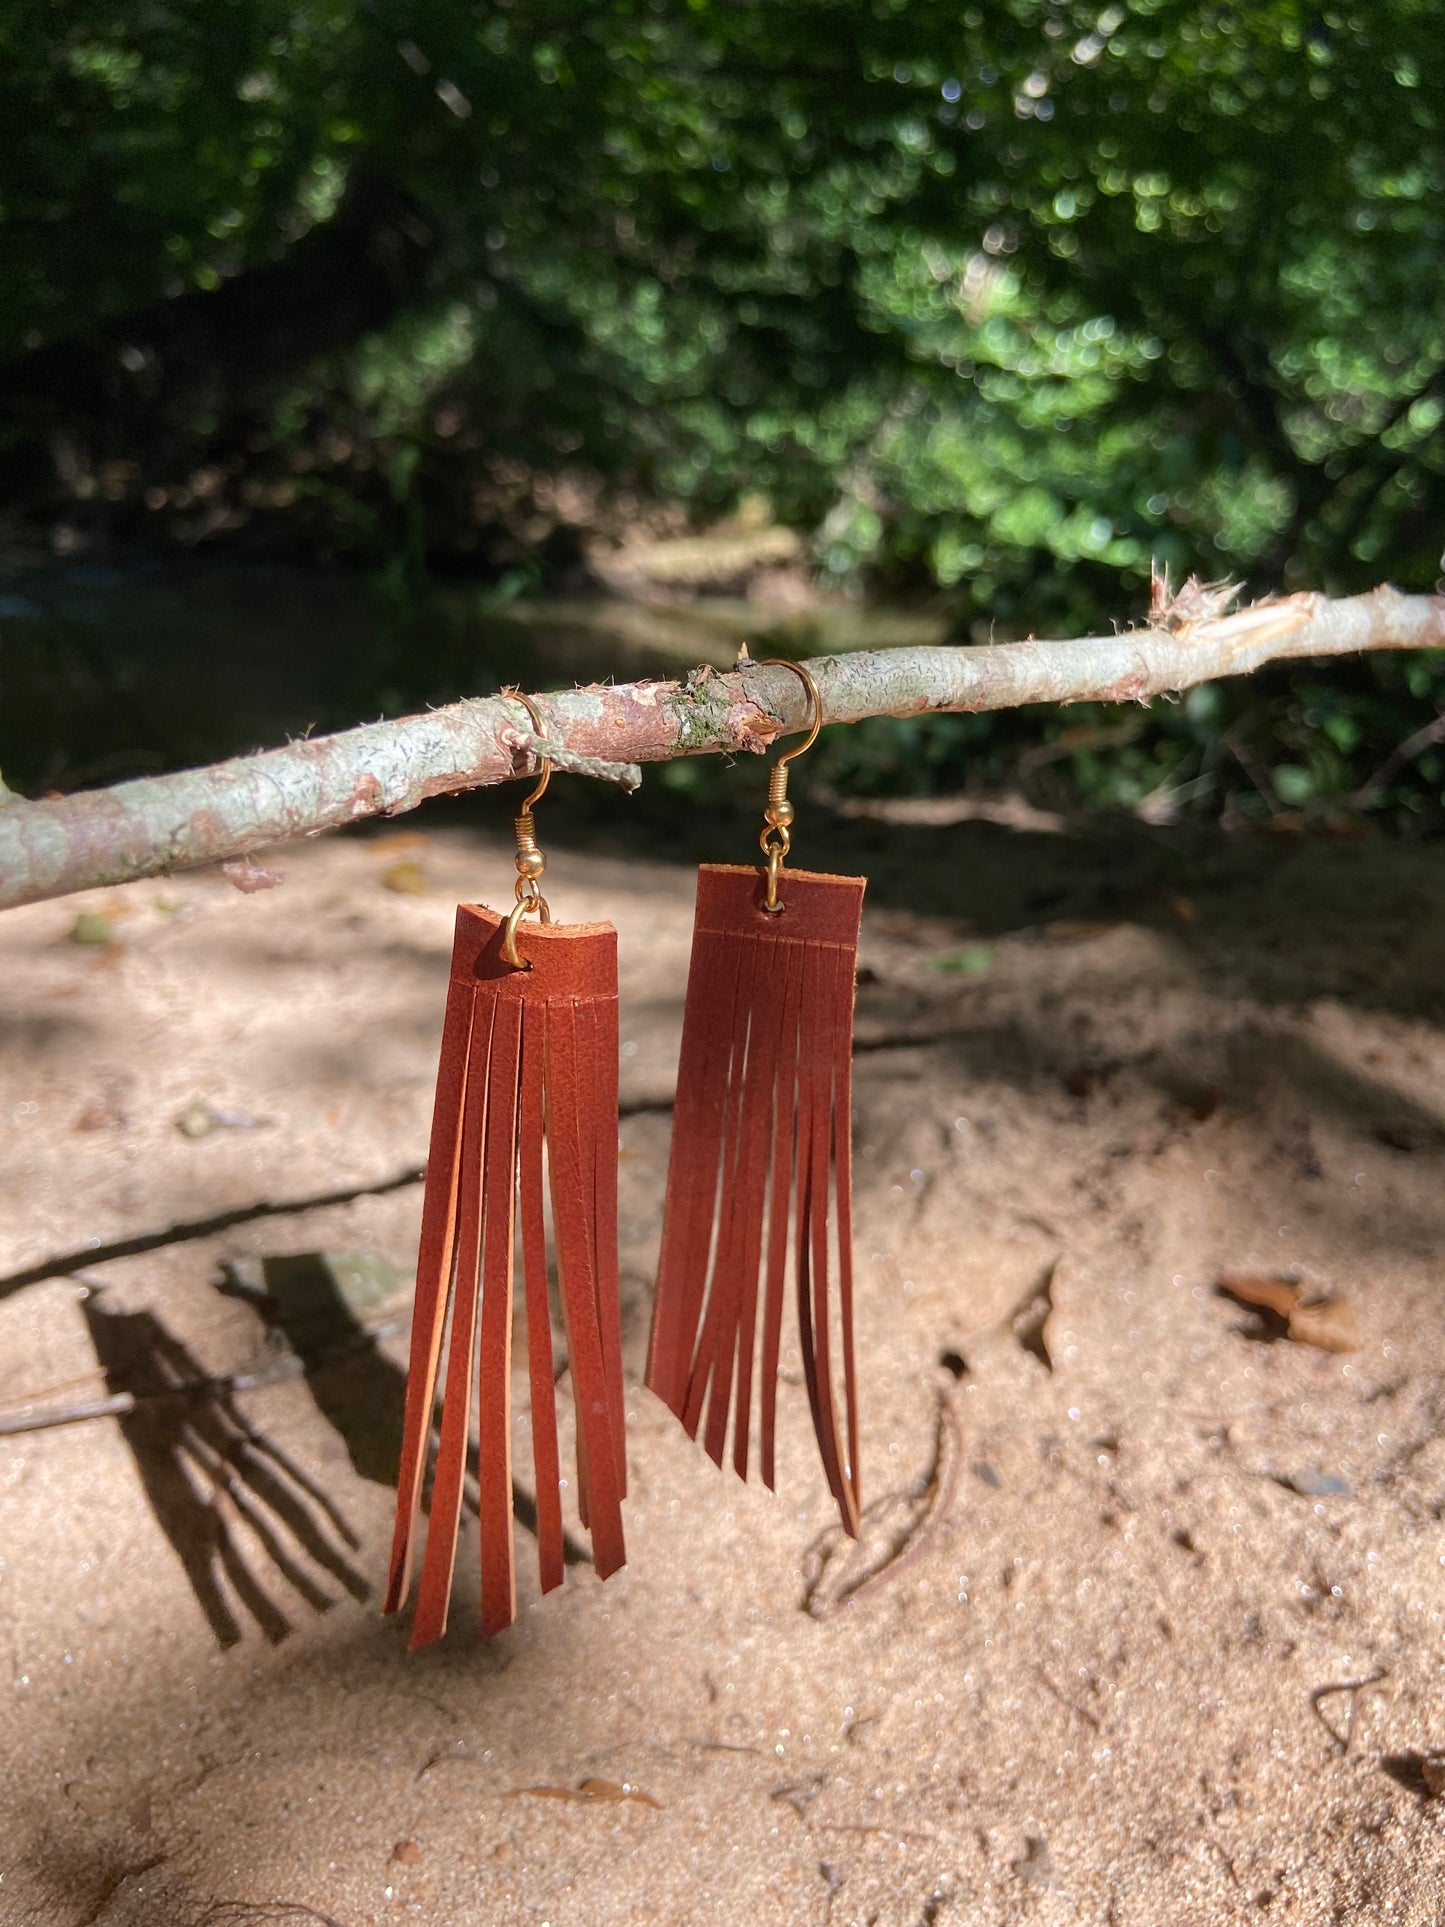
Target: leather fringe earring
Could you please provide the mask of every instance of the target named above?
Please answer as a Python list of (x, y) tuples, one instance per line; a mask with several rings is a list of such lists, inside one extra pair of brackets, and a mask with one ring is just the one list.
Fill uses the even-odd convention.
[[(532, 809), (547, 787), (552, 766), (543, 758), (540, 779), (517, 816), (516, 904), (505, 917), (479, 905), (459, 905), (426, 1177), (394, 1540), (384, 1612), (398, 1612), (409, 1596), (445, 1326), (451, 1325), (430, 1516), (410, 1646), (415, 1651), (445, 1632), (475, 1402), (481, 1555), (481, 1631), (494, 1634), (515, 1620), (511, 1407), (514, 1238), (520, 1227), (536, 1477), (536, 1524), (543, 1592), (562, 1584), (564, 1554), (545, 1232), (544, 1161), (548, 1171), (555, 1253), (574, 1396), (580, 1513), (591, 1534), (595, 1569), (604, 1579), (625, 1563), (620, 1504), (626, 1483), (616, 1226), (618, 1061), (616, 932), (609, 924), (554, 926), (539, 886), (546, 862), (536, 843)], [(542, 724), (528, 698), (519, 697), (540, 737)]]
[[(775, 1417), (785, 1279), (791, 1250), (802, 1364), (823, 1465), (845, 1528), (856, 1537), (860, 1510), (851, 1238), (851, 1057), (856, 953), (865, 880), (784, 870), (794, 812), (787, 798), (788, 763), (816, 740), (821, 718), (818, 690), (807, 670), (789, 661), (812, 697), (812, 728), (805, 742), (774, 765), (760, 843), (768, 859), (763, 870), (710, 864), (700, 869), (647, 1382), (721, 1467), (733, 1408), (733, 1468), (746, 1480), (756, 1355), (760, 1402), (761, 1476), (773, 1489)], [(835, 1345), (841, 1356), (842, 1426), (836, 1393)]]

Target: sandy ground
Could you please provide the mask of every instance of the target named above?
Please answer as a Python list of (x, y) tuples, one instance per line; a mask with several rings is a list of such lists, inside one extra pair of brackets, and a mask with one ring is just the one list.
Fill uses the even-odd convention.
[[(691, 917), (690, 839), (729, 859), (746, 847), (701, 826), (651, 854), (579, 833), (548, 874), (556, 914), (618, 924), (624, 981), (621, 1170), (632, 1474), (628, 1569), (603, 1588), (584, 1566), (543, 1603), (521, 1533), (519, 1625), (482, 1645), (467, 1552), (447, 1643), (414, 1659), (378, 1610), (405, 1339), (393, 1290), (410, 1265), (454, 901), (509, 894), (506, 844), (432, 811), (409, 842), (356, 838), (284, 852), (285, 887), (246, 897), (210, 873), (9, 913), (0, 921), (0, 1418), (206, 1376), (275, 1372), (286, 1355), (272, 1296), (322, 1254), (364, 1254), (380, 1304), (321, 1303), (310, 1373), (0, 1437), (0, 1919), (9, 1927), (199, 1927), (199, 1922), (726, 1923), (971, 1927), (1008, 1923), (1436, 1923), (1445, 1917), (1445, 1805), (1431, 1755), (1445, 1746), (1445, 1325), (1439, 1255), (1445, 1157), (1445, 907), (1438, 850), (1263, 838), (1248, 843), (1034, 827), (811, 822), (803, 861), (868, 872), (855, 1103), (866, 1536), (860, 1553), (838, 1541), (790, 1356), (778, 1498), (717, 1473), (639, 1384)], [(1215, 1289), (1222, 1272), (1287, 1272), (1350, 1301), (1362, 1342), (1348, 1357), (1294, 1343)], [(108, 915), (110, 944), (71, 941), (78, 909)]]

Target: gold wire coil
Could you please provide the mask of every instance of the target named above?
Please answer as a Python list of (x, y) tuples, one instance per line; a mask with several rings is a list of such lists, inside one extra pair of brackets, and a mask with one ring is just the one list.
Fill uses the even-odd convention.
[(763, 908), (769, 914), (778, 915), (786, 907), (779, 893), (784, 863), (791, 847), (791, 826), (795, 817), (794, 807), (787, 797), (789, 765), (814, 744), (821, 726), (821, 701), (817, 685), (809, 671), (799, 663), (784, 659), (766, 659), (758, 666), (780, 666), (790, 669), (803, 681), (811, 698), (812, 708), (811, 729), (801, 744), (781, 755), (770, 772), (767, 806), (764, 812), (765, 826), (759, 837), (759, 845), (767, 857), (766, 875), (767, 879)]
[(516, 865), (518, 873), (518, 895), (522, 894), (524, 883), (537, 881), (546, 870), (546, 859), (537, 844), (534, 818), (529, 807), (514, 820), (517, 846)]

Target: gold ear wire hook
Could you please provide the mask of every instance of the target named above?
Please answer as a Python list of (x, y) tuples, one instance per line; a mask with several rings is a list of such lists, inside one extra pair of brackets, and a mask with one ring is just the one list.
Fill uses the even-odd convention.
[[(539, 752), (539, 774), (536, 786), (520, 806), (519, 815), (530, 815), (534, 806), (544, 795), (550, 782), (552, 771), (551, 760)], [(546, 741), (546, 733), (536, 708), (530, 697), (513, 688), (503, 692), (507, 698), (518, 701), (526, 708), (533, 725), (533, 734), (542, 741)]]
[[(546, 859), (536, 842), (533, 807), (542, 798), (550, 782), (552, 767), (551, 760), (539, 752), (540, 772), (536, 786), (521, 805), (514, 826), (517, 840), (515, 906), (506, 919), (501, 950), (502, 960), (514, 967), (529, 970), (532, 966), (517, 952), (516, 937), (521, 918), (530, 910), (536, 910), (542, 923), (551, 924), (550, 908), (540, 891), (540, 879), (546, 869)], [(528, 712), (535, 737), (545, 740), (545, 730), (531, 698), (514, 689), (503, 691), (505, 697), (520, 702)]]
[(785, 659), (766, 659), (757, 666), (780, 666), (792, 670), (806, 686), (812, 701), (812, 724), (805, 741), (779, 756), (770, 773), (768, 802), (764, 812), (766, 825), (759, 838), (760, 846), (767, 856), (767, 884), (763, 907), (768, 914), (780, 914), (785, 907), (779, 895), (780, 878), (791, 843), (791, 826), (796, 812), (787, 797), (789, 764), (813, 746), (821, 726), (821, 698), (814, 678), (800, 663)]

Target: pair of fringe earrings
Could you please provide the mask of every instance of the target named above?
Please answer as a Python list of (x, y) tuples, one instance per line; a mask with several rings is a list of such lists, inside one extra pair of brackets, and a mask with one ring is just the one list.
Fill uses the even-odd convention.
[[(445, 1632), (461, 1511), (470, 1473), (480, 1519), (482, 1633), (501, 1631), (515, 1619), (511, 1394), (515, 1238), (520, 1227), (536, 1492), (535, 1523), (543, 1592), (562, 1583), (564, 1551), (544, 1195), (550, 1193), (552, 1246), (574, 1395), (578, 1508), (602, 1579), (625, 1563), (621, 1507), (626, 1481), (617, 1248), (618, 1019), (616, 933), (609, 924), (552, 925), (532, 812), (551, 778), (547, 761), (517, 820), (516, 905), (504, 916), (477, 905), (459, 906), (427, 1168), (395, 1531), (385, 1611), (400, 1611), (410, 1593), (448, 1323), (449, 1331), (425, 1549), (410, 1644), (414, 1651)], [(701, 867), (646, 1382), (721, 1467), (732, 1415), (732, 1466), (746, 1480), (755, 1387), (762, 1481), (773, 1489), (775, 1419), (786, 1278), (792, 1272), (803, 1372), (825, 1473), (846, 1530), (857, 1536), (859, 1501), (851, 1246), (851, 1053), (856, 951), (865, 881), (785, 870), (794, 811), (787, 799), (788, 763), (815, 741), (821, 720), (817, 687), (808, 671), (791, 662), (813, 705), (808, 738), (773, 767), (762, 835), (765, 867)]]

